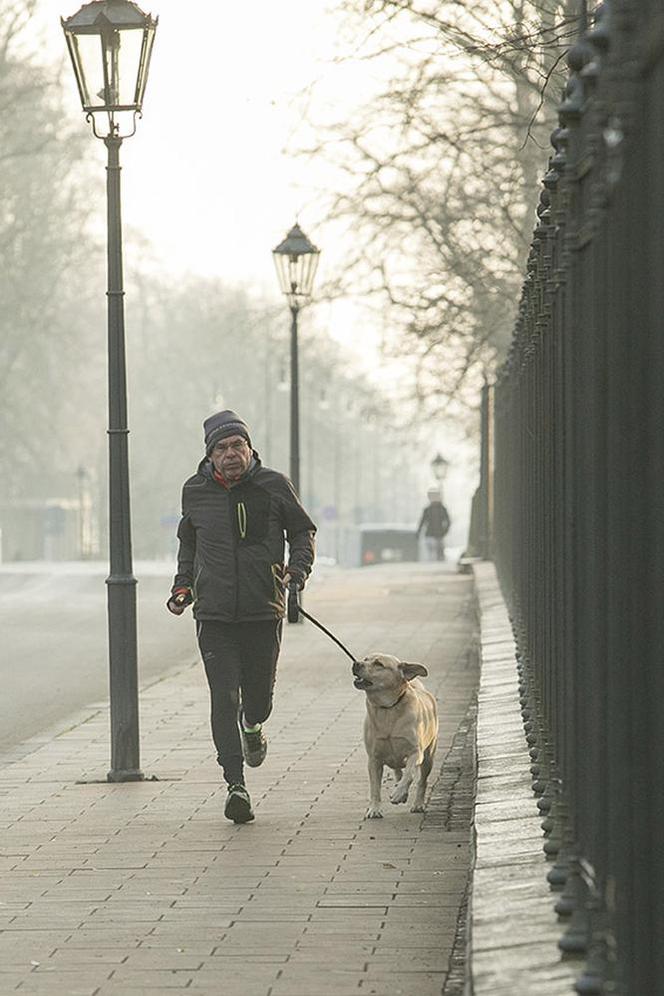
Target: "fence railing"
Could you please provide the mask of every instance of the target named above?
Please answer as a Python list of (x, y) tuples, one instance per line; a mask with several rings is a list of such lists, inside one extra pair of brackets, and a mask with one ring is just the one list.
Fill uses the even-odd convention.
[(559, 112), (560, 125), (552, 135), (553, 154), (544, 180), (513, 345), (495, 385), (494, 555), (515, 630), (524, 716), (533, 762), (534, 787), (543, 815), (550, 884), (561, 893), (555, 908), (568, 925), (559, 942), (564, 953), (586, 957), (577, 984), (578, 992), (653, 996), (664, 991), (664, 10), (656, 0), (614, 0), (604, 5), (568, 57), (571, 74)]

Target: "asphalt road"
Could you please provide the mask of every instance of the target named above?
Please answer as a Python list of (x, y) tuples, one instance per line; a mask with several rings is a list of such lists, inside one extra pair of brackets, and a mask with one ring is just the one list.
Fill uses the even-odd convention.
[[(105, 578), (108, 572), (105, 564), (55, 565), (6, 565), (0, 568), (0, 753), (50, 728), (67, 725), (67, 718), (86, 706), (108, 698), (108, 672), (106, 594)], [(144, 683), (172, 669), (199, 659), (191, 613), (177, 619), (166, 611), (165, 603), (172, 581), (172, 564), (148, 564), (134, 568), (138, 583), (138, 631), (139, 683)]]

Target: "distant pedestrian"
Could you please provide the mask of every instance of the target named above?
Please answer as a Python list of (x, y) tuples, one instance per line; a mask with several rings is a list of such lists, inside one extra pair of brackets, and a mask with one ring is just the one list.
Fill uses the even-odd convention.
[[(243, 761), (252, 768), (263, 763), (268, 749), (262, 723), (270, 716), (288, 584), (293, 582), (302, 589), (313, 565), (315, 526), (302, 506), (289, 480), (279, 472), (263, 467), (257, 452), (252, 448), (248, 426), (234, 411), (226, 410), (211, 416), (203, 423), (206, 453), (194, 476), (185, 481), (182, 494), (182, 516), (177, 532), (179, 544), (177, 572), (167, 606), (170, 612), (179, 616), (192, 603), (198, 639), (210, 691), (212, 736), (228, 790), (224, 815), (238, 824), (255, 819), (245, 783)], [(287, 566), (285, 562), (285, 538), (290, 549)]]
[(445, 551), (444, 540), (450, 528), (450, 518), (447, 510), (442, 502), (440, 493), (435, 490), (430, 490), (427, 495), (429, 503), (423, 510), (417, 529), (417, 536), (424, 532), (425, 547), (427, 554), (427, 560), (445, 561)]

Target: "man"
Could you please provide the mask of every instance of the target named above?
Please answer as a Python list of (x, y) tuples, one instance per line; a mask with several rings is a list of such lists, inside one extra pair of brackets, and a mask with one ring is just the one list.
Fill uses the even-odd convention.
[(416, 533), (417, 537), (424, 530), (425, 541), (428, 560), (445, 560), (444, 538), (449, 530), (450, 526), (450, 519), (446, 508), (442, 503), (440, 492), (431, 489), (427, 495), (429, 503), (424, 509)]
[[(198, 639), (210, 691), (212, 735), (228, 789), (224, 815), (237, 824), (255, 819), (244, 778), (243, 760), (252, 768), (264, 763), (268, 744), (261, 724), (270, 716), (288, 584), (293, 582), (302, 589), (313, 565), (315, 526), (305, 511), (286, 476), (262, 466), (257, 452), (253, 450), (247, 425), (234, 411), (226, 410), (210, 416), (203, 424), (206, 454), (195, 475), (185, 482), (182, 495), (182, 516), (178, 529), (178, 566), (167, 608), (178, 616), (192, 603)], [(289, 547), (288, 566), (284, 563), (285, 537)]]

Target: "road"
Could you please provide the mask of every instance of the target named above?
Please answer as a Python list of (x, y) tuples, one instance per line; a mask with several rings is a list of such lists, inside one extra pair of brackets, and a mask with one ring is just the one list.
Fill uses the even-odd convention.
[[(105, 578), (108, 572), (106, 564), (26, 564), (0, 566), (0, 752), (51, 727), (67, 724), (67, 718), (87, 705), (108, 698), (107, 618)], [(144, 684), (171, 669), (196, 660), (198, 655), (191, 615), (177, 619), (169, 614), (164, 606), (172, 581), (172, 564), (136, 564), (135, 573), (138, 579), (139, 681)]]

